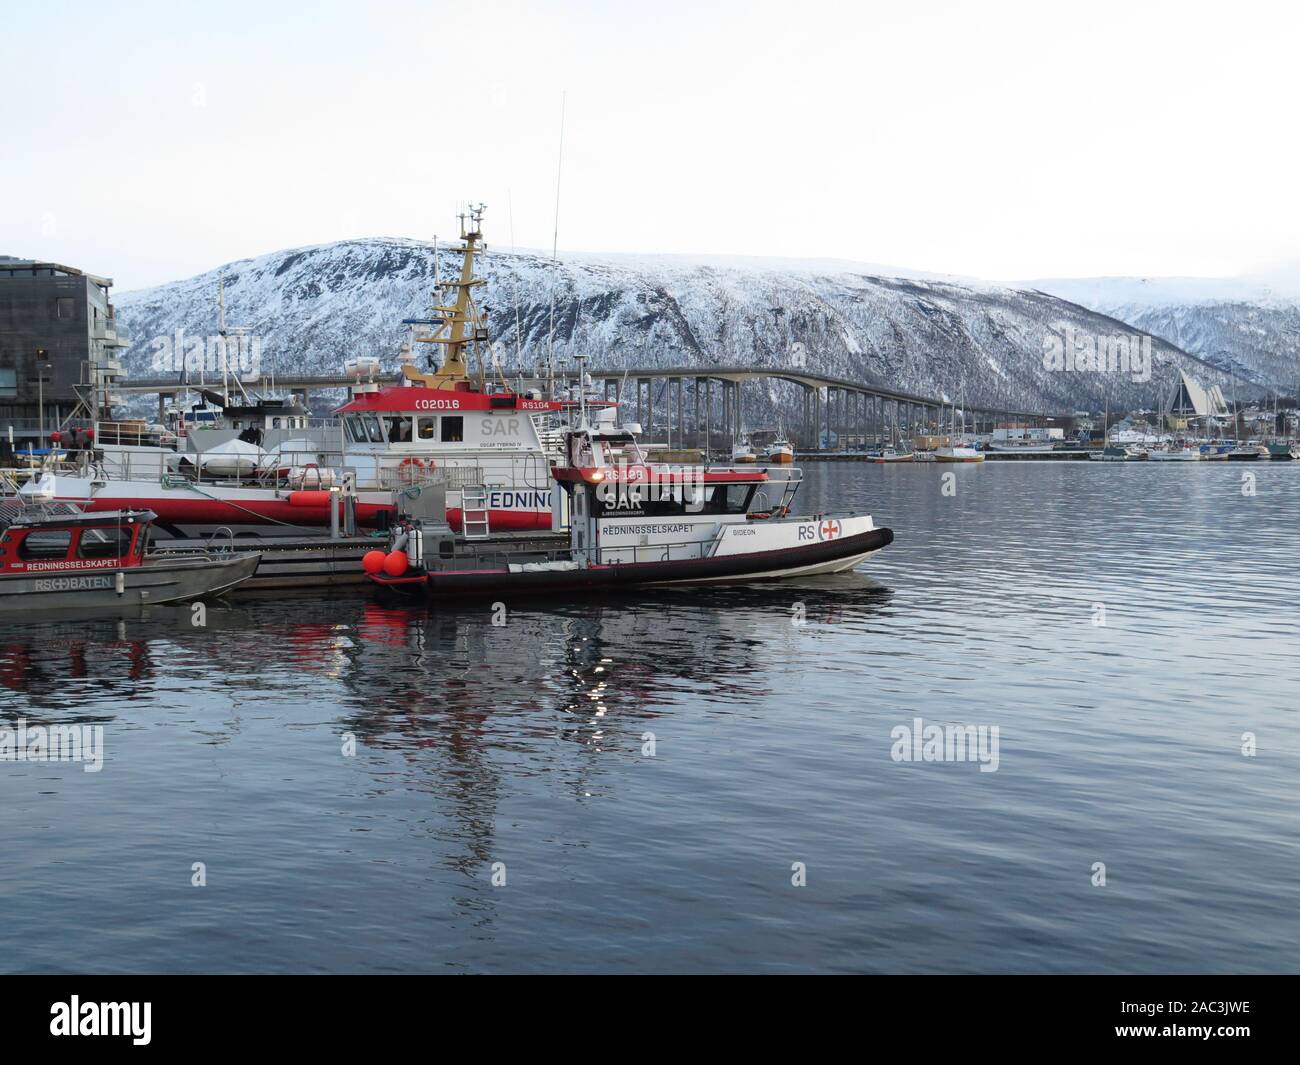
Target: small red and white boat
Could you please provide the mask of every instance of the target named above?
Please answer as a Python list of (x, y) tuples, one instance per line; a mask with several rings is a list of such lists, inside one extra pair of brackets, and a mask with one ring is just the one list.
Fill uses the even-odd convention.
[(566, 457), (553, 475), (568, 499), (569, 547), (559, 552), (520, 552), (488, 565), (436, 523), (402, 519), (395, 528), (388, 552), (372, 551), (363, 563), (373, 582), (392, 591), (429, 597), (521, 593), (613, 591), (630, 586), (762, 581), (807, 575), (847, 572), (893, 541), (893, 533), (863, 514), (791, 516), (790, 507), (799, 484), (798, 470), (777, 478), (768, 470), (669, 466), (648, 463), (630, 431), (614, 427), (610, 410), (596, 427), (585, 422), (566, 436)]
[(0, 532), (0, 617), (30, 616), (51, 611), (89, 612), (182, 602), (225, 593), (250, 579), (258, 568), (260, 554), (150, 556), (147, 550), (153, 514), (147, 511), (113, 511), (67, 514), (32, 511), (19, 516)]

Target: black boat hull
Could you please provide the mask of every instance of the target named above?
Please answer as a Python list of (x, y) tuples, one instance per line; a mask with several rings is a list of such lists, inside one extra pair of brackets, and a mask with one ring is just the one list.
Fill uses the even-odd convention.
[(854, 536), (791, 548), (718, 557), (560, 569), (514, 570), (503, 568), (468, 570), (436, 570), (394, 577), (384, 574), (370, 575), (374, 583), (398, 593), (432, 598), (473, 597), (501, 594), (605, 593), (636, 586), (725, 583), (778, 579), (845, 570), (893, 542), (892, 529), (877, 528)]

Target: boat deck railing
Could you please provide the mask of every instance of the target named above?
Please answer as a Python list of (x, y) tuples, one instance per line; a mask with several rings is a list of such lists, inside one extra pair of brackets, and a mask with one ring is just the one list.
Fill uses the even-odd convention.
[(723, 525), (712, 537), (705, 540), (686, 541), (663, 544), (635, 545), (622, 545), (615, 547), (602, 547), (597, 550), (598, 562), (603, 565), (611, 565), (692, 560), (711, 557), (721, 537), (721, 533), (727, 526)]
[(115, 480), (163, 480), (173, 483), (219, 486), (310, 489), (349, 484), (357, 488), (399, 491), (439, 486), (452, 490), (485, 482), (482, 466), (436, 466), (413, 463), (363, 475), (357, 467), (345, 463), (343, 451), (300, 451), (282, 451), (244, 462), (237, 456), (229, 456), (229, 464), (237, 468), (213, 472), (218, 456), (160, 451), (151, 453), (115, 452), (105, 455), (93, 465), (87, 463), (84, 472)]
[(99, 445), (168, 448), (174, 448), (177, 439), (175, 433), (137, 422), (100, 422), (95, 428), (95, 443)]

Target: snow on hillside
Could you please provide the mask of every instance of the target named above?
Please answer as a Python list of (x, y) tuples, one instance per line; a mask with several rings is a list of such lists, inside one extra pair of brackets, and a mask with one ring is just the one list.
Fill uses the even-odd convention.
[(1267, 390), (1274, 387), (1293, 394), (1300, 389), (1300, 265), (1233, 278), (1105, 278), (1041, 280), (1028, 285), (1131, 324)]
[[(1175, 365), (1217, 384), (1226, 378), (1166, 342), (1155, 341), (1154, 378), (1140, 383), (1125, 375), (1052, 372), (1044, 368), (1044, 337), (1067, 328), (1101, 337), (1134, 331), (1112, 319), (1048, 294), (935, 276), (885, 276), (856, 265), (834, 262), (566, 254), (556, 263), (538, 252), (491, 250), (480, 271), (489, 283), (480, 291), (500, 360), (508, 369), (542, 364), (553, 331), (556, 362), (567, 366), (575, 352), (588, 354), (592, 371), (644, 366), (740, 364), (789, 368), (803, 359), (808, 371), (937, 396), (964, 395), (972, 404), (1055, 411), (1102, 408), (1108, 392), (1114, 406), (1149, 406), (1165, 391)], [(435, 270), (431, 243), (379, 237), (283, 251), (233, 263), (199, 276), (117, 296), (114, 301), (134, 340), (126, 358), (132, 377), (159, 375), (158, 338), (183, 331), (197, 337), (215, 332), (217, 275), (224, 272), (228, 324), (244, 326), (264, 340), (263, 372), (337, 373), (349, 356), (376, 355), (391, 367), (408, 330), (400, 320), (428, 315)], [(761, 420), (795, 401), (795, 387), (772, 382), (763, 394), (750, 391), (751, 419)], [(444, 278), (458, 270), (459, 255), (440, 246), (439, 268)]]

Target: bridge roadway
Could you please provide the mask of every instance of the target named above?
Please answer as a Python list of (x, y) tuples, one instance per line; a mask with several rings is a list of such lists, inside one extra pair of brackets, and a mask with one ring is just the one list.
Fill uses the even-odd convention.
[[(599, 382), (605, 398), (627, 404), (648, 433), (666, 427), (669, 445), (683, 445), (688, 438), (711, 438), (715, 428), (724, 441), (739, 436), (744, 385), (773, 378), (803, 387), (802, 423), (796, 440), (805, 447), (889, 438), (892, 434), (940, 433), (951, 426), (950, 404), (941, 400), (880, 386), (813, 373), (798, 367), (710, 366), (586, 370), (593, 383)], [(971, 406), (965, 410), (968, 431), (989, 432), (998, 421), (1039, 427), (1069, 419), (1071, 412), (1039, 412)], [(348, 388), (358, 382), (354, 376), (340, 375), (276, 375), (274, 389), (301, 394), (311, 391)], [(169, 398), (187, 390), (174, 376), (124, 380), (114, 386), (113, 392), (159, 395), (160, 410)], [(272, 384), (268, 378), (242, 382), (249, 391), (267, 390)], [(577, 370), (556, 371), (557, 381), (575, 381)], [(664, 405), (656, 412), (656, 400), (661, 397)]]

